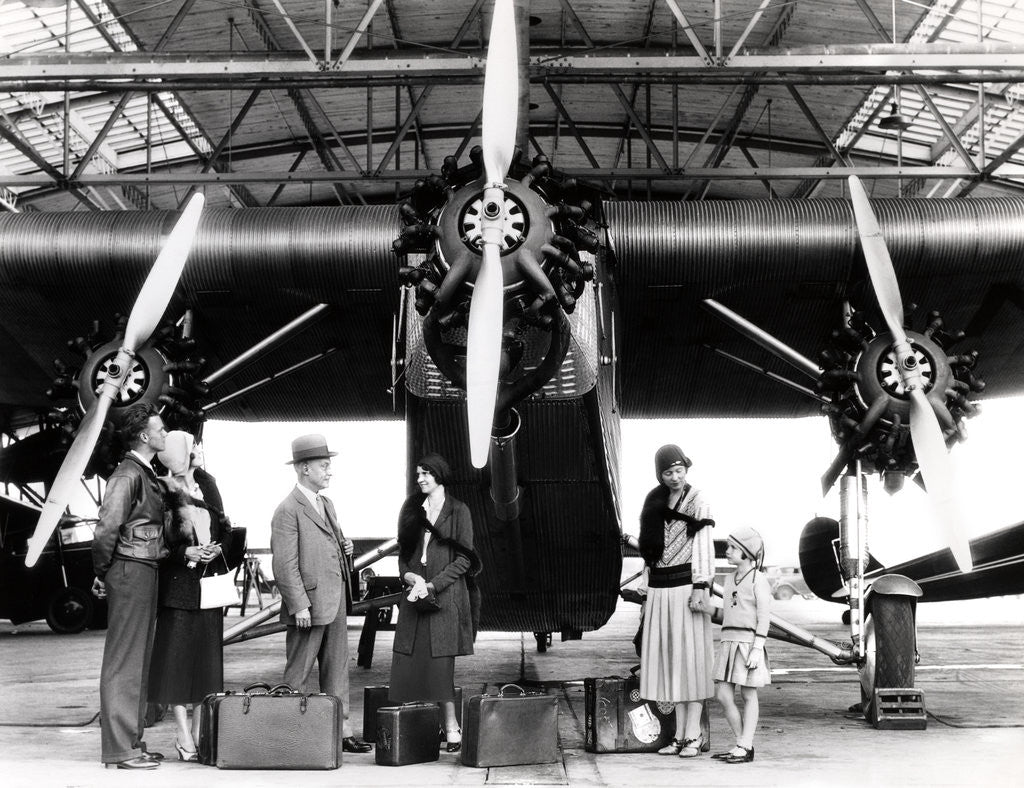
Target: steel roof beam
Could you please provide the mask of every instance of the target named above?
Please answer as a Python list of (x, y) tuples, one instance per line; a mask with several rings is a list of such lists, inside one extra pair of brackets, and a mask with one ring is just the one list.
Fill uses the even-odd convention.
[[(418, 97), (414, 99), (410, 86), (408, 94), (411, 108), (405, 120), (401, 125), (390, 146), (382, 158), (375, 172), (379, 175), (387, 165), (396, 152), (407, 134), (410, 127), (415, 125), (419, 142), (422, 148), (422, 137), (419, 118), (420, 113), (433, 90), (434, 84), (424, 86)], [(478, 15), (483, 4), (484, 0), (477, 0), (474, 4), (451, 40), (450, 48), (458, 47), (469, 30), (474, 19)], [(401, 35), (398, 29), (398, 21), (390, 2), (387, 9), (396, 39), (396, 48)], [(425, 147), (423, 147), (423, 155), (428, 169), (430, 165)]]
[[(609, 50), (581, 53), (576, 49), (541, 51), (529, 57), (531, 80), (571, 74), (608, 82), (642, 75), (798, 73), (855, 72), (997, 70), (1021, 71), (1024, 67), (1024, 43), (976, 43), (870, 44), (798, 48), (782, 51), (747, 50), (721, 66), (707, 67), (699, 57), (665, 49), (644, 49), (640, 51)], [(486, 57), (475, 53), (465, 55), (397, 50), (383, 57), (372, 52), (354, 54), (341, 69), (325, 71), (312, 67), (308, 60), (288, 54), (259, 57), (226, 53), (205, 53), (199, 56), (176, 53), (137, 52), (129, 53), (38, 53), (9, 56), (0, 61), (0, 80), (35, 79), (50, 82), (69, 80), (109, 79), (130, 81), (204, 78), (221, 81), (231, 78), (298, 78), (327, 82), (338, 76), (458, 77), (470, 83), (482, 79)]]
[[(669, 165), (660, 152), (646, 127), (637, 114), (633, 105), (636, 95), (636, 88), (632, 98), (628, 97), (619, 85), (612, 81), (611, 85), (613, 92), (627, 116), (637, 131), (646, 145), (648, 150), (662, 168), (668, 169)], [(561, 7), (577, 31), (587, 47), (594, 47), (594, 41), (589, 35), (585, 27), (568, 0), (560, 0)], [(534, 66), (535, 58), (530, 57), (531, 71)], [(616, 158), (617, 162), (621, 151), (621, 144)], [(652, 19), (649, 13), (648, 25)], [(628, 124), (623, 133), (628, 132)]]
[[(590, 168), (562, 168), (560, 172), (572, 177), (608, 180), (624, 178), (645, 179), (669, 182), (697, 179), (730, 180), (799, 180), (817, 178), (836, 180), (855, 175), (863, 179), (919, 178), (974, 179), (980, 175), (965, 167), (919, 166), (842, 166), (838, 167), (759, 167), (681, 168), (666, 170), (659, 167)], [(389, 171), (378, 177), (370, 173), (336, 172), (260, 172), (246, 173), (192, 172), (154, 173), (86, 174), (69, 187), (99, 187), (128, 184), (197, 184), (284, 183), (328, 183), (336, 180), (354, 183), (388, 183), (396, 180), (411, 181), (431, 175), (433, 171), (422, 169)], [(0, 186), (23, 187), (52, 186), (64, 180), (41, 174), (21, 175), (0, 173)], [(1007, 165), (992, 174), (1003, 178), (1024, 178), (1024, 165)]]

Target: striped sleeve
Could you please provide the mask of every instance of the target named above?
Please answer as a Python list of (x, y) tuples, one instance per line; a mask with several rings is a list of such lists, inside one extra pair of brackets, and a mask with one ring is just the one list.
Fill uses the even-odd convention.
[[(694, 583), (712, 583), (714, 576), (714, 557), (713, 526), (708, 525), (700, 529), (695, 536), (691, 561), (691, 569)], [(694, 497), (694, 516), (698, 519), (714, 520), (710, 508), (699, 491), (696, 491)]]

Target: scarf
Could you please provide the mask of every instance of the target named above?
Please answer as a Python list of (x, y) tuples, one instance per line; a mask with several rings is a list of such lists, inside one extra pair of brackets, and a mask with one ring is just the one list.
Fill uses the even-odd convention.
[[(640, 516), (639, 550), (646, 564), (653, 566), (663, 556), (665, 545), (665, 521), (682, 520), (686, 522), (688, 537), (692, 539), (703, 527), (716, 525), (714, 520), (709, 518), (698, 519), (686, 513), (670, 508), (668, 504), (670, 491), (667, 486), (659, 484), (646, 497)], [(686, 483), (680, 500), (685, 502), (691, 491), (691, 486)]]

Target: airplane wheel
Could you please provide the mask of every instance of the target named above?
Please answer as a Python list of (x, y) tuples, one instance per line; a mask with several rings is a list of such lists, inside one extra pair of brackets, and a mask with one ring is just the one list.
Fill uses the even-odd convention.
[(914, 602), (910, 597), (878, 595), (872, 602), (872, 611), (865, 623), (864, 639), (865, 647), (865, 662), (860, 672), (862, 707), (865, 718), (872, 721), (873, 712), (874, 689), (895, 688), (909, 688), (914, 686), (916, 653), (915, 636)]
[(537, 652), (542, 654), (546, 652), (550, 643), (550, 633), (544, 632), (534, 632), (537, 646)]
[(46, 613), (46, 620), (51, 630), (59, 634), (75, 634), (83, 631), (92, 617), (93, 605), (88, 593), (76, 587), (68, 587), (55, 592), (48, 603)]

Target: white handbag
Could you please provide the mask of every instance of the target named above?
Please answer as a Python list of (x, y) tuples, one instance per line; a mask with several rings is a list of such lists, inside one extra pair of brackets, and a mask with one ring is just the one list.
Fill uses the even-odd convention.
[(234, 573), (228, 569), (226, 559), (221, 555), (226, 570), (225, 574), (209, 575), (205, 574), (210, 565), (208, 563), (204, 569), (204, 575), (200, 579), (200, 608), (205, 609), (220, 608), (230, 606), (237, 606), (240, 602), (240, 595), (234, 579)]

